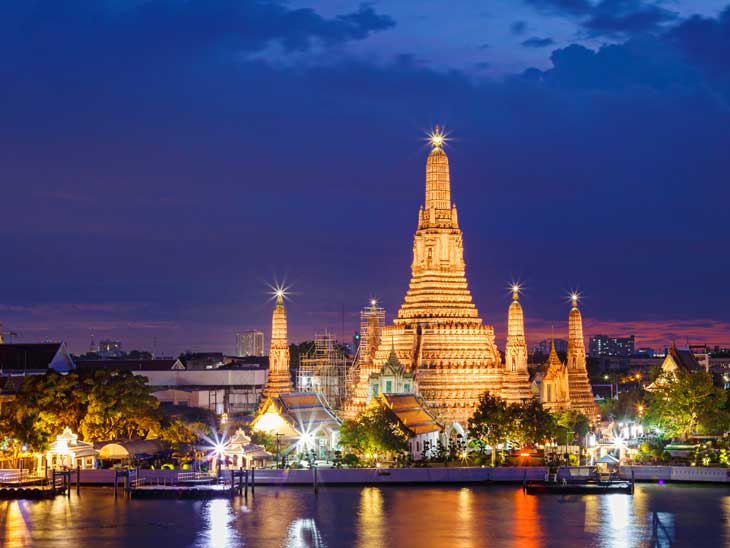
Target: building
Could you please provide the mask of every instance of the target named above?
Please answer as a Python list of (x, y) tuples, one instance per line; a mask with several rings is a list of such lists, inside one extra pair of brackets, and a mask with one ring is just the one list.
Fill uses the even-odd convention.
[(108, 338), (103, 340), (99, 341), (98, 348), (98, 354), (104, 357), (109, 357), (122, 356), (123, 353), (121, 341), (109, 340)]
[(399, 423), (408, 436), (408, 442), (409, 452), (414, 460), (421, 460), (435, 455), (439, 438), (444, 428), (428, 408), (423, 398), (415, 394), (393, 394), (383, 393), (378, 398), (379, 402), (386, 408)]
[(627, 337), (610, 337), (606, 335), (593, 335), (589, 341), (589, 352), (592, 357), (609, 356), (631, 356), (635, 354), (635, 336), (631, 335)]
[(157, 371), (186, 370), (185, 366), (179, 359), (173, 358), (138, 360), (119, 359), (97, 360), (79, 360), (77, 366), (79, 370), (92, 369), (103, 369), (117, 371), (130, 371), (134, 372)]
[(63, 373), (74, 370), (76, 366), (65, 344), (61, 343), (17, 344), (0, 344), (0, 376), (19, 376), (35, 374), (43, 374), (52, 369), (58, 372)]
[(523, 311), (519, 299), (519, 285), (513, 285), (513, 299), (508, 312), (508, 330), (505, 349), (504, 364), (504, 374), (501, 395), (503, 399), (510, 401), (517, 401), (529, 399), (532, 395), (530, 388), (530, 375), (528, 369), (527, 345), (525, 336)]
[(236, 333), (236, 355), (241, 357), (256, 356), (263, 356), (265, 352), (264, 332), (260, 330), (248, 330), (242, 332)]
[(288, 341), (288, 330), (286, 312), (284, 305), (284, 292), (280, 290), (276, 292), (276, 302), (272, 316), (272, 326), (269, 359), (269, 371), (267, 381), (263, 393), (262, 403), (267, 398), (277, 397), (281, 394), (294, 392), (290, 369), (290, 355)]
[(502, 388), (503, 366), (500, 353), (496, 347), (493, 326), (484, 325), (472, 298), (466, 278), (462, 232), (459, 227), (457, 209), (451, 201), (448, 157), (442, 148), (443, 136), (437, 128), (432, 138), (432, 148), (426, 163), (425, 204), (419, 209), (417, 230), (414, 236), (410, 284), (404, 300), (392, 325), (383, 326), (374, 356), (358, 361), (353, 378), (353, 387), (350, 399), (345, 407), (345, 416), (357, 416), (367, 404), (370, 374), (379, 372), (393, 351), (407, 370), (415, 373), (421, 394), (429, 408), (447, 427), (463, 434), (481, 394), (488, 390), (499, 394)]
[(666, 356), (661, 365), (661, 374), (653, 383), (646, 387), (646, 390), (651, 391), (655, 390), (675, 374), (678, 370), (682, 370), (693, 373), (702, 371), (709, 372), (709, 360), (707, 364), (701, 364), (693, 352), (688, 349), (679, 349), (673, 344), (668, 350)]
[(350, 364), (349, 360), (343, 349), (331, 333), (327, 331), (315, 334), (313, 348), (300, 357), (296, 375), (297, 379), (296, 385), (297, 391), (301, 392), (318, 391), (334, 409), (341, 409), (346, 396), (346, 384), (348, 368)]
[[(99, 451), (96, 450), (93, 444), (79, 440), (77, 434), (73, 433), (69, 427), (65, 427), (61, 434), (57, 436), (55, 441), (51, 443), (49, 448), (44, 455), (39, 453), (38, 458), (38, 470), (41, 471), (46, 467), (51, 469), (68, 468), (74, 469), (78, 467), (82, 469), (91, 469), (96, 468)], [(45, 456), (45, 466), (43, 462)]]
[(535, 391), (538, 395), (541, 402), (545, 408), (552, 412), (565, 410), (571, 407), (570, 397), (568, 368), (558, 357), (555, 345), (551, 345), (551, 348), (547, 362), (544, 365), (537, 373), (534, 381)]
[(568, 341), (564, 339), (556, 338), (553, 339), (546, 339), (541, 341), (533, 346), (533, 353), (541, 354), (544, 356), (548, 356), (553, 345), (554, 345), (557, 353), (567, 353)]
[(317, 459), (329, 459), (338, 446), (340, 421), (324, 399), (316, 392), (282, 393), (276, 396), (267, 397), (260, 411), (251, 423), (254, 430), (265, 432), (281, 440), (284, 455), (291, 453), (304, 453), (309, 454), (312, 450)]
[(226, 413), (249, 413), (256, 410), (267, 378), (267, 368), (258, 364), (226, 366), (216, 369), (199, 369), (189, 370), (178, 358), (148, 360), (85, 360), (78, 363), (78, 369), (105, 369), (117, 371), (129, 371), (134, 374), (146, 377), (153, 394), (161, 403), (206, 409), (218, 414)]
[(368, 382), (369, 389), (368, 396), (368, 403), (382, 394), (413, 394), (417, 393), (417, 386), (414, 374), (410, 372), (406, 371), (405, 367), (399, 362), (394, 351), (391, 352), (388, 359), (379, 372), (374, 372), (370, 374)]

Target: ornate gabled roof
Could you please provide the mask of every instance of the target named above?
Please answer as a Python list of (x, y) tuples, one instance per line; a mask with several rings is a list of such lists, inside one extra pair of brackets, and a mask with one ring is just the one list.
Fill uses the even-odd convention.
[(680, 350), (674, 344), (669, 350), (669, 355), (677, 366), (678, 367), (692, 372), (699, 371), (704, 371), (704, 369), (695, 358), (694, 353), (689, 350)]
[(547, 361), (545, 367), (543, 378), (546, 379), (552, 379), (564, 374), (566, 366), (560, 361), (555, 348), (554, 339), (551, 344), (551, 350)]
[(396, 376), (405, 374), (405, 369), (398, 359), (394, 350), (392, 349), (387, 360), (381, 369), (381, 374), (386, 375), (392, 375)]
[(412, 394), (380, 394), (381, 400), (399, 420), (404, 427), (414, 435), (438, 431), (442, 431), (443, 427), (437, 420), (428, 408), (424, 399), (418, 395)]

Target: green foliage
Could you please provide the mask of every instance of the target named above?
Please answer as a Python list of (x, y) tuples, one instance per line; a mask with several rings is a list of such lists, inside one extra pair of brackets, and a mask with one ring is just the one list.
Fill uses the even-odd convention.
[[(256, 430), (254, 430), (249, 433), (252, 443), (264, 446), (266, 450), (273, 454), (277, 453), (276, 452), (276, 441), (275, 436), (269, 433)], [(279, 450), (282, 451), (284, 448), (284, 446), (280, 444)]]
[(668, 436), (686, 439), (693, 433), (709, 433), (726, 431), (730, 417), (725, 407), (726, 397), (724, 390), (714, 385), (711, 375), (703, 371), (691, 372), (681, 369), (675, 372), (662, 374), (656, 383), (657, 389), (651, 394), (646, 416), (647, 422), (663, 430)]
[(500, 398), (485, 392), (480, 398), (477, 408), (469, 422), (469, 435), (475, 446), (486, 445), (493, 447), (500, 443), (510, 442), (514, 444), (527, 445), (542, 443), (554, 437), (556, 429), (556, 423), (554, 418), (542, 405), (537, 399), (530, 399), (518, 404), (509, 404)]
[(590, 430), (590, 421), (586, 416), (574, 410), (568, 410), (559, 412), (554, 415), (556, 423), (555, 438), (559, 443), (565, 443), (566, 440), (571, 441), (575, 438), (582, 439)]
[(6, 437), (35, 451), (41, 451), (67, 426), (79, 433), (85, 441), (103, 441), (120, 438), (155, 436), (159, 432), (160, 426), (157, 412), (158, 402), (150, 393), (146, 378), (127, 372), (118, 374), (107, 370), (70, 372), (64, 376), (52, 370), (43, 375), (28, 376), (21, 386), (15, 400), (3, 406), (0, 418), (0, 437)]
[(340, 445), (348, 448), (355, 454), (368, 460), (376, 459), (376, 456), (394, 456), (407, 451), (408, 447), (408, 436), (398, 421), (387, 407), (376, 400), (368, 406), (356, 420), (346, 420), (340, 429)]
[(606, 418), (611, 418), (621, 420), (636, 420), (640, 415), (640, 405), (645, 406), (646, 392), (641, 388), (634, 389), (625, 391), (618, 394), (618, 398), (606, 400), (601, 404), (602, 415)]

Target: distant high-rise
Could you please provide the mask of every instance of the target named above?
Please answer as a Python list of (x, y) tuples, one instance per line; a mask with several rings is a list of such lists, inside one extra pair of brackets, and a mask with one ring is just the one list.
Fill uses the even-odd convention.
[(260, 330), (250, 330), (236, 333), (236, 353), (238, 357), (257, 356), (263, 356), (265, 347), (264, 342), (264, 333)]
[(538, 342), (533, 348), (533, 352), (542, 354), (547, 357), (551, 351), (552, 345), (554, 344), (556, 352), (561, 353), (567, 352), (568, 341), (564, 339), (557, 338), (553, 339), (548, 339)]
[(602, 356), (620, 356), (625, 357), (632, 356), (635, 352), (635, 336), (631, 335), (627, 337), (610, 337), (606, 335), (595, 335), (590, 338), (589, 345), (589, 351), (590, 355), (595, 357)]
[(121, 341), (105, 339), (98, 342), (98, 352), (101, 356), (106, 357), (118, 357), (123, 354)]

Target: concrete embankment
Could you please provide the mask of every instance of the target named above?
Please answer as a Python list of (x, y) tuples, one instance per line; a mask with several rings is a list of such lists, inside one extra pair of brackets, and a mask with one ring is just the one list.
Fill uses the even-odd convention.
[[(525, 481), (544, 481), (547, 469), (543, 467), (431, 467), (427, 468), (367, 468), (337, 469), (321, 468), (317, 470), (319, 485), (427, 484), (521, 483)], [(660, 466), (622, 466), (619, 473), (622, 479), (629, 480), (633, 478), (637, 481), (695, 482), (704, 483), (730, 484), (730, 468)], [(255, 474), (256, 485), (313, 485), (313, 471), (308, 469), (273, 470), (268, 469), (256, 469)], [(81, 485), (114, 485), (115, 470), (81, 470), (80, 477)], [(142, 470), (139, 474), (146, 484), (176, 484), (180, 471), (174, 470)], [(71, 474), (71, 484), (76, 484), (76, 471)]]
[[(525, 481), (539, 481), (545, 479), (546, 467), (463, 468), (458, 466), (433, 468), (359, 468), (347, 469), (319, 468), (317, 472), (319, 485), (420, 484), (452, 484), (493, 482), (518, 483)], [(255, 474), (256, 485), (313, 485), (313, 471), (309, 469), (290, 469), (286, 470), (256, 469)], [(115, 470), (80, 470), (80, 485), (114, 485)], [(171, 484), (177, 482), (178, 470), (146, 470), (139, 470), (139, 477), (147, 484)], [(77, 481), (75, 470), (72, 474), (72, 485)], [(231, 473), (225, 470), (222, 474)]]
[(685, 466), (660, 466), (633, 465), (629, 466), (620, 466), (620, 478), (628, 480), (633, 478), (637, 481), (650, 481), (689, 482), (730, 484), (730, 468), (701, 467)]

